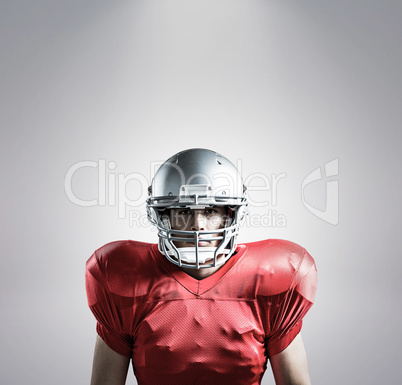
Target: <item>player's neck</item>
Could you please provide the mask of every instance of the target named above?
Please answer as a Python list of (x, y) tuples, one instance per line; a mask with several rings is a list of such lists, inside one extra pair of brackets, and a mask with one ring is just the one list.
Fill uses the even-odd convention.
[(213, 274), (223, 266), (224, 265), (220, 265), (220, 266), (205, 268), (199, 269), (195, 269), (183, 267), (180, 267), (181, 270), (185, 272), (185, 273), (198, 280), (201, 280), (206, 278)]
[[(184, 267), (178, 267), (187, 274), (194, 278), (198, 280), (201, 280), (206, 278), (212, 275), (222, 267), (226, 263), (224, 263), (219, 265), (220, 266), (206, 268), (196, 269)], [(217, 261), (219, 262), (221, 258), (224, 258), (224, 255), (219, 255)], [(238, 253), (236, 251), (233, 255), (233, 256)]]

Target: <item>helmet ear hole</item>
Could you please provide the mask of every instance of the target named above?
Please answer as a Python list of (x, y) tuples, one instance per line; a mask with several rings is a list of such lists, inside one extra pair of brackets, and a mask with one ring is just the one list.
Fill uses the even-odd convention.
[(240, 224), (243, 221), (247, 214), (247, 208), (246, 206), (242, 206), (238, 209), (237, 216), (237, 220)]
[(225, 227), (229, 227), (233, 224), (234, 218), (234, 213), (231, 207), (226, 206), (226, 214)]
[(172, 229), (171, 228), (169, 217), (167, 214), (163, 214), (162, 216), (161, 214), (161, 222), (164, 228), (168, 229)]

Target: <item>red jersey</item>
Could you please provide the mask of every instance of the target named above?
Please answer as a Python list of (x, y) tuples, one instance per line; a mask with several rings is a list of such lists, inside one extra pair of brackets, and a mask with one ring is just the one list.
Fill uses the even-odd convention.
[(139, 385), (172, 384), (212, 384), (249, 385), (260, 384), (269, 356), (279, 353), (289, 345), (301, 329), (303, 317), (312, 305), (316, 289), (316, 269), (313, 258), (299, 245), (283, 240), (268, 240), (238, 245), (237, 252), (220, 269), (210, 276), (201, 280), (193, 278), (168, 261), (158, 250), (157, 245), (132, 241), (119, 241), (108, 244), (97, 250), (87, 261), (86, 286), (89, 305), (97, 320), (97, 332), (109, 347), (120, 354), (132, 358), (135, 375)]

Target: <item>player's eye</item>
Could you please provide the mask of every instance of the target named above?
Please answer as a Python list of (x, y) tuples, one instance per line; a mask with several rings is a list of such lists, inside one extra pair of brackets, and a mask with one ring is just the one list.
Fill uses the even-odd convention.
[(217, 213), (217, 210), (213, 208), (207, 208), (206, 210), (205, 208), (205, 213), (208, 215), (213, 215)]
[(191, 210), (187, 209), (182, 209), (178, 211), (178, 214), (181, 215), (187, 215), (191, 214)]

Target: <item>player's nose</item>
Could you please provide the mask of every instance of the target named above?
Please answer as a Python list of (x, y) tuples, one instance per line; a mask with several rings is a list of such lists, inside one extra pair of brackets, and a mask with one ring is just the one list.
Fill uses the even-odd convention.
[(205, 218), (202, 212), (194, 212), (193, 219), (193, 221), (191, 229), (192, 231), (196, 231), (205, 230)]

